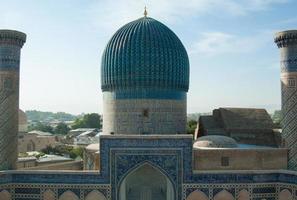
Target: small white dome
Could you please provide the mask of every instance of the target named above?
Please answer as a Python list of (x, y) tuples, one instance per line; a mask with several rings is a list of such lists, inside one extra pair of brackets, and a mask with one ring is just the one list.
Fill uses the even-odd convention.
[(234, 148), (238, 147), (237, 143), (233, 138), (225, 136), (217, 135), (211, 135), (207, 136), (204, 136), (200, 137), (194, 142), (193, 147), (196, 148)]

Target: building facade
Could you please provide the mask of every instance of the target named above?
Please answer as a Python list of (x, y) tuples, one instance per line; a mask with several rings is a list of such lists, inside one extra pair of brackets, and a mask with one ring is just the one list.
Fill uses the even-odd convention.
[[(237, 144), (232, 138), (211, 137), (206, 141), (194, 141), (192, 135), (185, 135), (186, 115), (186, 93), (188, 89), (189, 73), (189, 66), (187, 54), (182, 44), (175, 34), (163, 24), (146, 16), (124, 26), (112, 37), (105, 50), (102, 60), (102, 87), (104, 99), (103, 134), (98, 145), (99, 152), (92, 146), (87, 153), (97, 152), (100, 160), (97, 171), (0, 171), (0, 200), (124, 200), (246, 200), (291, 200), (297, 198), (297, 171), (286, 171), (286, 149), (268, 149), (252, 151), (253, 155), (249, 155), (248, 151), (236, 150)], [(259, 159), (259, 168), (253, 166), (244, 168), (237, 166), (244, 156)], [(212, 167), (207, 168), (204, 159), (213, 159)], [(96, 168), (94, 164), (90, 162), (90, 168)]]
[(280, 132), (274, 129), (274, 125), (271, 117), (265, 109), (253, 108), (233, 108), (230, 107), (226, 108), (222, 108), (214, 109), (212, 115), (204, 115), (199, 117), (198, 130), (198, 137), (202, 136), (211, 135), (220, 135), (232, 137), (234, 139), (239, 143), (275, 147), (281, 146), (281, 139)]
[[(8, 171), (0, 172), (0, 192), (1, 200), (20, 200), (24, 199), (37, 200), (68, 200), (72, 199), (83, 200), (115, 200), (124, 199), (129, 200), (136, 199), (140, 200), (155, 199), (161, 200), (165, 199), (180, 200), (194, 200), (198, 199), (211, 200), (251, 200), (291, 200), (296, 198), (297, 186), (297, 173), (293, 171), (279, 170), (236, 170), (230, 171), (222, 170), (218, 171), (208, 170), (202, 170), (194, 171), (192, 158), (193, 152), (192, 146), (193, 142), (191, 136), (174, 136), (103, 136), (100, 141), (101, 158), (100, 171), (75, 171), (71, 172), (55, 171)], [(3, 198), (4, 194), (10, 197)], [(96, 198), (90, 198), (94, 194)], [(142, 191), (141, 195), (138, 191)]]

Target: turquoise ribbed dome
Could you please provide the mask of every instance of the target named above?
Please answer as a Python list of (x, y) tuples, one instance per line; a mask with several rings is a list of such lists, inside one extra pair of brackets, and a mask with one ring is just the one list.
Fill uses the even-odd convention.
[(110, 91), (138, 89), (145, 88), (146, 90), (152, 88), (170, 91), (178, 91), (187, 92), (189, 85), (189, 62), (187, 53), (183, 45), (177, 36), (166, 26), (160, 22), (152, 18), (147, 17), (143, 17), (125, 25), (115, 33), (108, 43), (102, 57), (101, 76), (102, 85), (101, 87), (103, 91)]

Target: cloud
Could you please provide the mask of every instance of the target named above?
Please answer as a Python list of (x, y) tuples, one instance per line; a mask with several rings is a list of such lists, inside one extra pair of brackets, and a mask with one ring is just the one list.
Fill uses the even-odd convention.
[(93, 22), (94, 26), (101, 30), (111, 30), (113, 31), (117, 29), (122, 25), (132, 20), (143, 16), (143, 9), (145, 5), (148, 7), (149, 16), (153, 16), (153, 17), (170, 24), (196, 16), (208, 14), (216, 15), (220, 16), (224, 15), (239, 16), (243, 16), (253, 12), (263, 11), (270, 8), (275, 5), (288, 2), (290, 0), (187, 0), (186, 2), (181, 0), (119, 0), (115, 1), (107, 0), (101, 0), (91, 4), (86, 11)]
[(253, 35), (249, 36), (241, 36), (233, 34), (221, 32), (207, 32), (201, 33), (197, 41), (193, 43), (191, 47), (190, 45), (189, 51), (190, 55), (195, 55), (195, 54), (207, 56), (215, 56), (225, 54), (231, 54), (229, 53), (237, 54), (248, 53), (256, 50), (268, 43), (271, 43), (273, 34), (274, 31), (263, 31)]

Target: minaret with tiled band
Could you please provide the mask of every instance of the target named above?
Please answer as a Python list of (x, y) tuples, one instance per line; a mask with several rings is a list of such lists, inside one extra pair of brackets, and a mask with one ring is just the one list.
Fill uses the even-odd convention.
[(26, 40), (26, 35), (20, 32), (12, 30), (0, 30), (0, 171), (3, 170), (16, 169), (16, 164), (18, 152), (17, 148), (18, 120), (19, 98), (19, 77), (20, 55), (21, 49)]
[(282, 136), (286, 144), (289, 149), (289, 159), (288, 168), (292, 170), (297, 170), (297, 30), (290, 30), (277, 33), (275, 38), (275, 42), (280, 50), (281, 81), (282, 110)]

